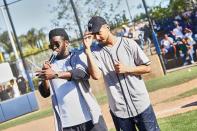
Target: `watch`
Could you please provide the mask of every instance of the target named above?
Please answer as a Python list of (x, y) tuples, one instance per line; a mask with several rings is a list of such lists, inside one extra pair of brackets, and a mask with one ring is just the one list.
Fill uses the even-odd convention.
[(59, 73), (57, 72), (56, 71), (54, 79), (58, 79), (59, 77)]

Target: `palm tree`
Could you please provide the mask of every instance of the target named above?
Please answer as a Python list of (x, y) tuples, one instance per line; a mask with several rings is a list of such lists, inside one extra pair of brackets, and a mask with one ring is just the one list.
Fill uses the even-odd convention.
[(24, 34), (20, 36), (19, 37), (19, 41), (20, 39), (21, 46), (29, 48), (29, 47), (34, 48), (37, 46), (38, 41), (43, 41), (41, 42), (46, 43), (46, 36), (44, 32), (43, 33), (43, 29), (38, 30), (34, 28), (30, 29), (27, 33), (28, 34)]
[(8, 36), (8, 33), (9, 32), (5, 31), (0, 35), (0, 44), (1, 42), (3, 47), (7, 53), (11, 53), (13, 51), (10, 40)]
[(40, 29), (39, 31), (38, 29), (37, 36), (38, 41), (42, 41), (42, 43), (46, 43), (46, 36), (44, 32), (43, 33), (43, 29)]
[(36, 47), (36, 43), (38, 39), (37, 36), (38, 38), (37, 34), (37, 30), (34, 28), (30, 29), (27, 33), (26, 38), (29, 45), (33, 48), (35, 48)]
[(170, 0), (170, 4), (169, 4), (172, 10), (175, 10), (173, 11), (177, 10), (176, 14), (177, 13), (181, 13), (185, 11), (194, 9), (195, 8), (197, 4), (197, 0)]

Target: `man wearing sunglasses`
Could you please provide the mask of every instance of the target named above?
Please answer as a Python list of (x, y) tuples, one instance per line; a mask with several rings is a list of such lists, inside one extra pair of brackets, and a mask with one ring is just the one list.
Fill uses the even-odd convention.
[(39, 90), (42, 96), (45, 97), (51, 96), (54, 113), (56, 124), (56, 131), (107, 131), (107, 129), (98, 104), (90, 91), (90, 87), (88, 82), (89, 76), (87, 69), (86, 55), (81, 52), (77, 52), (69, 53), (69, 38), (67, 34), (63, 28), (57, 28), (50, 31), (49, 34), (50, 45), (49, 46), (52, 51), (57, 51), (57, 56), (54, 62), (50, 63), (49, 61), (46, 61), (43, 66), (42, 70), (38, 71), (37, 72), (38, 77), (42, 80), (39, 86)]
[[(88, 59), (88, 69), (91, 76), (95, 79), (99, 79), (102, 72), (103, 74), (105, 83), (107, 88), (105, 89), (107, 90), (110, 112), (114, 122), (115, 127), (117, 131), (137, 131), (136, 126), (139, 131), (160, 131), (153, 109), (151, 105), (148, 93), (145, 85), (142, 79), (141, 75), (150, 72), (150, 61), (141, 49), (134, 40), (122, 37), (117, 37), (112, 34), (108, 25), (104, 18), (97, 16), (92, 17), (88, 23), (88, 30), (85, 34), (83, 42), (85, 47), (85, 53)], [(93, 39), (97, 40), (100, 43), (91, 50), (90, 46), (91, 46)]]

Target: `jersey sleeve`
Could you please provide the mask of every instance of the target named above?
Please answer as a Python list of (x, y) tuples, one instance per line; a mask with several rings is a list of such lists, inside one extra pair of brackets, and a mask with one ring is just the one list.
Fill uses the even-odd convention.
[(87, 79), (85, 80), (89, 79), (90, 76), (89, 75), (87, 65), (87, 58), (85, 54), (83, 53), (77, 53), (76, 55), (71, 58), (71, 62), (72, 70), (70, 71), (72, 75), (72, 79)]
[(131, 40), (127, 40), (129, 41), (129, 45), (131, 49), (131, 53), (135, 62), (135, 63), (137, 66), (142, 65), (150, 65), (151, 61), (149, 59), (140, 47), (134, 40), (130, 39)]

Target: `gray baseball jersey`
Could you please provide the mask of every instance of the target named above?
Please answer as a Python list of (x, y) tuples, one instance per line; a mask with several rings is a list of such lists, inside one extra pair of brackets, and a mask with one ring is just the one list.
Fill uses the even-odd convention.
[(142, 78), (140, 75), (124, 74), (117, 74), (114, 69), (114, 64), (118, 61), (119, 61), (125, 65), (130, 65), (128, 66), (135, 67), (141, 65), (148, 65), (150, 64), (150, 60), (148, 58), (134, 40), (130, 39), (117, 37), (117, 43), (111, 47), (105, 46), (101, 43), (96, 46), (92, 49), (97, 64), (103, 73), (104, 77), (104, 79), (107, 89), (108, 98), (110, 109), (117, 117), (124, 118), (132, 117), (137, 115), (141, 113), (150, 105), (150, 101), (148, 93), (146, 87)]

